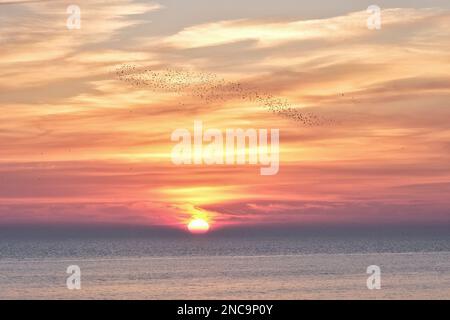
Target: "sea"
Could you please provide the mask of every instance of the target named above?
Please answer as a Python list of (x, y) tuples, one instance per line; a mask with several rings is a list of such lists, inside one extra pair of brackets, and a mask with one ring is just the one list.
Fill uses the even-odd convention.
[[(264, 300), (295, 299), (450, 299), (450, 233), (440, 232), (417, 235), (343, 234), (336, 235), (294, 234), (284, 235), (256, 234), (248, 235), (242, 234), (194, 236), (99, 236), (60, 238), (0, 238), (0, 299), (150, 299), (154, 300), (231, 299), (260, 299)], [(67, 272), (70, 266), (78, 266), (80, 273), (80, 289), (68, 289), (67, 280), (72, 274)], [(374, 288), (373, 276), (379, 276), (379, 286)], [(379, 268), (379, 274), (373, 274), (373, 266)]]

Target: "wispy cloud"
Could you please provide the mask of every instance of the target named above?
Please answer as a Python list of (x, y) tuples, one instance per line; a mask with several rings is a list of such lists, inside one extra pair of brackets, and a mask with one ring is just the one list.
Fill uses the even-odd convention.
[[(26, 221), (74, 223), (78, 221), (153, 224), (181, 224), (193, 214), (210, 214), (218, 223), (252, 223), (289, 221), (293, 223), (347, 222), (359, 219), (372, 223), (394, 221), (447, 221), (449, 204), (442, 192), (450, 180), (449, 126), (450, 70), (449, 11), (442, 9), (383, 9), (383, 26), (381, 31), (369, 31), (366, 26), (367, 12), (360, 11), (323, 19), (268, 19), (212, 20), (208, 23), (192, 21), (178, 30), (160, 33), (142, 31), (149, 22), (149, 15), (165, 8), (155, 3), (118, 0), (110, 2), (81, 1), (82, 30), (66, 30), (66, 2), (33, 2), (2, 6), (0, 66), (0, 185), (0, 223)], [(171, 144), (170, 135), (175, 128), (191, 128), (195, 119), (200, 119), (210, 128), (281, 128), (281, 166), (279, 175), (270, 179), (261, 178), (254, 167), (174, 167), (170, 160)], [(258, 91), (282, 97), (298, 108), (335, 120), (332, 125), (308, 127), (270, 113), (260, 105), (225, 96), (221, 101), (206, 102), (184, 92), (163, 92), (153, 88), (129, 86), (114, 77), (114, 69), (125, 63), (135, 63), (152, 70), (176, 68), (216, 74), (220, 78), (241, 83)]]

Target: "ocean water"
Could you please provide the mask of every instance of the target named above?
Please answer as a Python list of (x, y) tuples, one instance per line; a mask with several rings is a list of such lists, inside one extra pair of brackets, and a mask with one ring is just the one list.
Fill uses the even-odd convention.
[[(0, 239), (0, 299), (450, 299), (450, 236), (444, 233), (439, 235), (405, 236), (314, 236), (309, 235), (271, 236), (262, 235), (246, 237), (241, 236), (171, 237), (102, 238), (68, 239)], [(78, 265), (81, 270), (81, 290), (70, 290), (66, 288), (67, 268), (71, 265)], [(369, 276), (366, 272), (369, 265), (378, 265), (381, 270), (381, 290), (368, 290), (366, 282)]]

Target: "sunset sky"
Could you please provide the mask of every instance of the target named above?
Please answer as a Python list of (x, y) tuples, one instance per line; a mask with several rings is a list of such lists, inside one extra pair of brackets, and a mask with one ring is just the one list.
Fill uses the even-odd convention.
[[(109, 224), (184, 228), (192, 218), (204, 218), (215, 228), (260, 225), (330, 225), (367, 224), (371, 225), (450, 224), (450, 1), (440, 1), (348, 1), (248, 0), (244, 1), (172, 0), (158, 2), (125, 0), (7, 1), (0, 1), (0, 225), (73, 225), (100, 225)], [(274, 176), (260, 176), (259, 165), (221, 166), (175, 166), (171, 160), (171, 133), (178, 128), (192, 129), (195, 120), (201, 120), (206, 128), (231, 128), (280, 129), (280, 172)], [(187, 90), (176, 92), (132, 85), (117, 78), (115, 71), (125, 63), (158, 71), (170, 68), (210, 74), (286, 100), (300, 111), (326, 120), (309, 125), (270, 112), (260, 105), (228, 96), (219, 101), (206, 101), (194, 96)], [(382, 30), (368, 30), (366, 8), (373, 3), (381, 7)], [(66, 9), (71, 3), (81, 7), (81, 30), (68, 30)]]

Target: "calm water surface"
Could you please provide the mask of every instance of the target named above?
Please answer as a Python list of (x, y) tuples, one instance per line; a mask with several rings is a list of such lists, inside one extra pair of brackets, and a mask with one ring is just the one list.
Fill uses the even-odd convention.
[[(43, 240), (24, 240), (2, 239), (0, 243), (0, 299), (242, 299), (417, 299), (450, 299), (450, 237), (446, 235), (429, 235), (420, 237), (391, 236), (387, 237), (363, 236), (347, 236), (325, 237), (303, 236), (202, 237), (126, 238)], [(79, 265), (82, 272), (82, 290), (68, 290), (66, 286), (66, 270), (69, 265)], [(367, 277), (366, 270), (369, 265), (379, 265), (382, 271), (382, 290), (368, 290), (366, 284)]]

